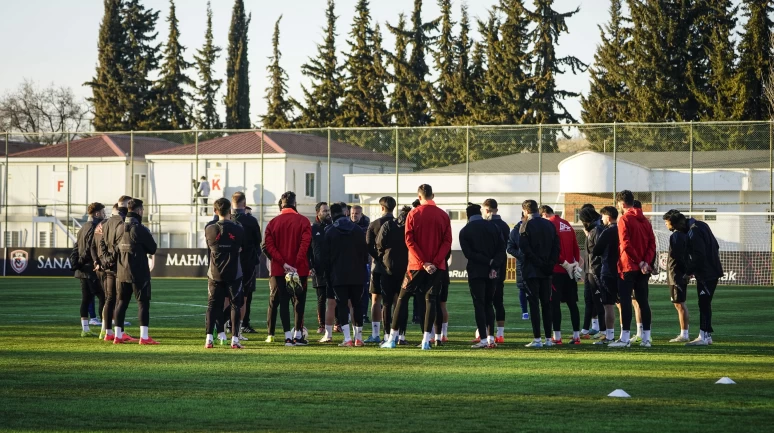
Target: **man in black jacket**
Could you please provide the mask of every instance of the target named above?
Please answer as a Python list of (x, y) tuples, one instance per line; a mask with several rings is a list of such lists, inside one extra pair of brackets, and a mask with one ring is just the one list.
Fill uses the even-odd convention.
[[(95, 272), (103, 291), (103, 295), (106, 288), (106, 273), (104, 270), (105, 267), (101, 260), (100, 246), (103, 236), (103, 226), (107, 223), (106, 214), (106, 209), (102, 209), (101, 218), (98, 222), (96, 220), (92, 238), (89, 246), (90, 250), (90, 253), (95, 265)], [(102, 321), (99, 339), (102, 340), (106, 337), (108, 328), (112, 332), (112, 328), (111, 324)], [(104, 306), (99, 312), (100, 315), (104, 315)], [(117, 209), (117, 205), (114, 204), (113, 209)], [(93, 299), (90, 304), (93, 308)]]
[[(206, 227), (205, 232), (205, 237), (209, 253), (208, 286), (208, 303), (206, 321), (206, 336), (205, 349), (213, 348), (213, 329), (216, 320), (224, 309), (225, 298), (229, 298), (231, 309), (232, 349), (241, 349), (239, 335), (240, 310), (244, 300), (243, 283), (244, 270), (240, 250), (242, 254), (247, 250), (248, 241), (246, 237), (246, 230), (243, 226), (232, 221), (231, 204), (226, 198), (220, 198), (214, 202), (214, 211), (219, 221)], [(224, 332), (219, 337), (222, 341), (226, 337)], [(242, 214), (243, 221), (248, 215)]]
[(87, 212), (89, 216), (88, 220), (77, 233), (77, 240), (73, 247), (71, 261), (76, 277), (80, 282), (82, 296), (80, 310), (82, 328), (81, 337), (93, 337), (97, 335), (90, 331), (89, 324), (88, 307), (95, 295), (99, 299), (99, 312), (104, 311), (105, 297), (103, 288), (95, 271), (99, 268), (97, 258), (93, 256), (92, 244), (95, 229), (104, 217), (104, 206), (100, 203), (91, 203), (88, 207)]
[(382, 318), (382, 297), (381, 276), (385, 273), (384, 266), (380, 261), (377, 249), (376, 239), (383, 224), (394, 219), (393, 212), (397, 204), (395, 199), (390, 196), (383, 196), (379, 201), (381, 208), (381, 217), (370, 222), (366, 231), (366, 243), (368, 248), (368, 252), (373, 261), (369, 292), (371, 296), (371, 313), (372, 335), (364, 342), (381, 344), (380, 329)]
[[(586, 339), (591, 338), (590, 330), (594, 311), (598, 312), (599, 333), (607, 335), (605, 302), (608, 302), (606, 290), (602, 289), (601, 278), (602, 256), (593, 254), (593, 250), (600, 235), (604, 229), (600, 224), (600, 216), (593, 207), (583, 207), (579, 213), (579, 218), (583, 225), (586, 236), (586, 245), (581, 250), (586, 252), (586, 258), (584, 262), (584, 294), (585, 306), (583, 328), (579, 337)], [(577, 345), (581, 340), (572, 339)], [(610, 308), (612, 314), (612, 302)]]
[(256, 289), (256, 275), (255, 270), (260, 255), (262, 239), (261, 229), (258, 222), (253, 216), (246, 213), (246, 198), (244, 193), (240, 191), (232, 195), (231, 205), (232, 211), (231, 220), (243, 227), (245, 239), (244, 244), (240, 257), (242, 270), (243, 274), (242, 279), (242, 287), (244, 294), (244, 300), (240, 315), (241, 315), (241, 327), (239, 337), (243, 333), (253, 333), (257, 332), (251, 326), (250, 320), (251, 304), (254, 293)]
[(617, 269), (619, 257), (619, 238), (617, 225), (618, 211), (614, 206), (605, 206), (600, 211), (604, 229), (598, 235), (590, 253), (601, 258), (600, 278), (599, 282), (603, 293), (601, 298), (603, 303), (606, 330), (604, 338), (600, 344), (606, 344), (614, 341), (615, 311), (614, 306), (618, 301), (618, 289), (619, 275)]
[[(100, 262), (105, 272), (105, 307), (103, 311), (103, 322), (107, 322), (105, 341), (114, 341), (114, 335), (112, 327), (116, 325), (112, 322), (118, 323), (123, 331), (124, 323), (113, 321), (116, 308), (116, 304), (118, 289), (118, 285), (116, 278), (118, 255), (118, 244), (123, 234), (124, 226), (124, 220), (128, 211), (127, 206), (132, 197), (124, 195), (120, 197), (116, 204), (118, 208), (113, 210), (110, 218), (102, 224), (103, 235), (99, 245)], [(122, 332), (123, 342), (133, 342), (137, 341), (127, 333)]]
[[(501, 268), (497, 270), (497, 276), (495, 284), (494, 306), (497, 325), (497, 333), (494, 341), (498, 344), (504, 343), (504, 330), (506, 313), (504, 305), (504, 284), (506, 276), (506, 261), (503, 261)], [(495, 199), (490, 198), (484, 201), (483, 206), (483, 216), (497, 227), (503, 239), (503, 252), (505, 253), (506, 247), (506, 243), (509, 238), (510, 232), (510, 227), (498, 214), (498, 205)], [(494, 329), (489, 332), (494, 333)]]
[(137, 300), (141, 334), (139, 344), (144, 345), (153, 345), (158, 343), (148, 336), (149, 317), (149, 311), (151, 296), (151, 279), (148, 255), (154, 255), (157, 249), (157, 245), (150, 232), (142, 223), (144, 211), (143, 200), (133, 199), (128, 202), (128, 211), (124, 225), (123, 233), (118, 244), (117, 281), (120, 285), (118, 291), (118, 299), (115, 316), (116, 320), (116, 332), (114, 344), (123, 343), (122, 336), (123, 329), (117, 325), (122, 324), (132, 293)]
[(514, 257), (516, 260), (516, 273), (517, 287), (519, 290), (519, 302), (522, 314), (522, 320), (529, 320), (529, 314), (527, 309), (528, 305), (525, 288), (525, 284), (523, 274), (523, 255), (519, 249), (519, 232), (522, 225), (526, 219), (522, 213), (522, 218), (510, 232), (506, 248), (507, 253)]
[(533, 200), (526, 200), (522, 205), (522, 210), (527, 219), (520, 228), (519, 248), (524, 257), (523, 272), (526, 281), (527, 297), (530, 307), (530, 316), (532, 324), (534, 340), (525, 346), (537, 348), (543, 347), (541, 340), (540, 328), (541, 310), (543, 317), (543, 325), (546, 338), (545, 346), (552, 346), (551, 337), (552, 323), (550, 299), (551, 295), (551, 278), (554, 266), (559, 257), (559, 241), (555, 226), (549, 221), (542, 218), (538, 211), (538, 204)]
[(704, 346), (712, 344), (712, 335), (713, 330), (711, 322), (712, 314), (711, 303), (719, 280), (724, 274), (719, 256), (719, 245), (709, 226), (704, 222), (690, 217), (687, 222), (688, 247), (689, 259), (686, 274), (694, 276), (696, 280), (700, 315), (700, 334), (698, 338), (686, 344), (690, 346)]
[(674, 343), (683, 342), (690, 342), (689, 333), (689, 313), (686, 305), (687, 293), (687, 287), (691, 277), (687, 275), (688, 259), (688, 248), (687, 221), (684, 215), (678, 211), (673, 209), (665, 213), (663, 217), (666, 228), (672, 233), (670, 236), (667, 263), (667, 282), (670, 287), (671, 301), (677, 310), (681, 333), (669, 341)]
[[(383, 296), (383, 310), (385, 338), (386, 340), (392, 324), (393, 308), (397, 300), (408, 265), (408, 248), (405, 242), (405, 221), (412, 207), (404, 206), (396, 219), (388, 221), (383, 224), (377, 237), (376, 242), (379, 259), (383, 266), (385, 271), (381, 276), (382, 280), (381, 285)], [(406, 329), (401, 329), (403, 337)], [(408, 314), (408, 308), (405, 313)]]
[(325, 232), (331, 223), (329, 206), (327, 202), (320, 202), (315, 205), (316, 213), (316, 219), (312, 227), (312, 238), (310, 247), (308, 251), (310, 274), (314, 288), (316, 289), (317, 303), (318, 333), (326, 334), (321, 338), (320, 343), (331, 343), (333, 330), (336, 303), (333, 289), (328, 283), (328, 277), (325, 272), (327, 258), (324, 254)]
[[(325, 231), (325, 240), (326, 272), (333, 287), (337, 302), (339, 319), (344, 335), (344, 341), (339, 346), (343, 347), (364, 346), (362, 338), (362, 313), (360, 304), (362, 289), (362, 273), (367, 261), (367, 250), (364, 231), (352, 221), (346, 217), (340, 205), (334, 204), (331, 208), (332, 225)], [(354, 323), (354, 344), (351, 337), (348, 315), (349, 309), (347, 305), (349, 301), (353, 310), (352, 319)]]
[(481, 206), (470, 203), (466, 210), (468, 224), (460, 231), (459, 240), (462, 251), (467, 260), (466, 267), (470, 291), (473, 301), (476, 322), (480, 338), (480, 342), (472, 346), (472, 348), (496, 348), (495, 337), (490, 333), (494, 329), (495, 315), (493, 304), (499, 272), (505, 260), (505, 242), (498, 227), (483, 219), (481, 213)]

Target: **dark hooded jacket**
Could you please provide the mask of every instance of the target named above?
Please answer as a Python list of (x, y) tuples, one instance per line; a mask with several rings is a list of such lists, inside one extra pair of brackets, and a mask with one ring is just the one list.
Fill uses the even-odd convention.
[(688, 221), (688, 243), (689, 259), (687, 273), (695, 276), (698, 281), (710, 281), (721, 278), (724, 274), (721, 262), (719, 256), (719, 245), (709, 226), (704, 222), (690, 218)]
[(118, 244), (123, 234), (124, 226), (124, 221), (128, 211), (126, 207), (122, 207), (117, 210), (113, 211), (111, 217), (102, 224), (103, 234), (99, 249), (100, 261), (105, 271), (115, 275), (117, 271), (118, 253)]
[(157, 249), (157, 245), (150, 232), (146, 227), (141, 224), (141, 216), (130, 211), (125, 219), (123, 233), (118, 245), (117, 281), (127, 283), (142, 284), (150, 281), (151, 277), (148, 255), (154, 255)]
[(333, 223), (326, 228), (324, 254), (327, 259), (326, 262), (325, 273), (333, 287), (349, 285), (363, 285), (363, 270), (366, 265), (368, 256), (364, 230), (353, 223), (350, 219), (343, 216), (337, 216)]

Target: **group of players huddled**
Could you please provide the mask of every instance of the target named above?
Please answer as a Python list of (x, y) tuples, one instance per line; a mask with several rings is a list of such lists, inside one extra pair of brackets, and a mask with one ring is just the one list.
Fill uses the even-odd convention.
[[(431, 185), (422, 184), (413, 207), (403, 206), (395, 217), (396, 199), (388, 196), (380, 198), (382, 215), (371, 223), (358, 206), (351, 209), (344, 203), (317, 203), (314, 224), (296, 211), (296, 194), (286, 191), (278, 202), (280, 213), (267, 224), (264, 237), (241, 191), (213, 202), (214, 218), (204, 227), (209, 258), (205, 348), (228, 344), (227, 330), (231, 330), (230, 347), (240, 349), (247, 334), (256, 332), (249, 323), (259, 255), (266, 255), (270, 289), (266, 342), (273, 343), (278, 311), (287, 347), (308, 345), (304, 314), (309, 276), (316, 291), (319, 343), (332, 343), (334, 329), (344, 334), (341, 347), (360, 347), (372, 342), (388, 349), (404, 344), (410, 297), (420, 306), (421, 350), (448, 342), (448, 261), (451, 255), (452, 235), (448, 213), (436, 206)], [(618, 348), (638, 342), (644, 347), (652, 346), (648, 283), (657, 256), (653, 229), (631, 191), (625, 190), (616, 195), (618, 207), (604, 206), (598, 213), (590, 203), (578, 211), (587, 239), (582, 253), (572, 224), (556, 215), (551, 207), (528, 200), (522, 204), (522, 218), (513, 229), (499, 217), (495, 199), (467, 206), (467, 225), (459, 232), (459, 243), (467, 262), (466, 269), (477, 329), (472, 348), (493, 348), (504, 342), (506, 252), (516, 258), (522, 319), (531, 320), (534, 340), (525, 346), (536, 348), (561, 344), (562, 303), (567, 305), (573, 330), (569, 344), (581, 344), (581, 339), (598, 339), (594, 344)], [(122, 196), (106, 220), (104, 205), (95, 202), (88, 207), (89, 220), (80, 230), (70, 259), (82, 289), (81, 315), (83, 336), (92, 336), (87, 315), (88, 304), (97, 295), (103, 320), (100, 338), (117, 344), (138, 341), (123, 331), (125, 313), (133, 293), (137, 301), (140, 330), (139, 344), (159, 344), (148, 335), (151, 280), (148, 256), (155, 254), (157, 246), (149, 230), (142, 225), (143, 201)], [(711, 302), (722, 271), (718, 243), (707, 224), (671, 210), (662, 217), (671, 232), (667, 268), (672, 301), (678, 312), (681, 334), (669, 341), (699, 346), (712, 344)], [(687, 285), (696, 278), (700, 315), (700, 334), (694, 341), (688, 337)], [(362, 338), (368, 298), (364, 291), (364, 273), (370, 282), (372, 333), (368, 339)], [(578, 301), (578, 283), (583, 281), (585, 308), (582, 330)], [(614, 339), (615, 304), (619, 309), (621, 334)], [(630, 336), (632, 316), (637, 318), (637, 335)], [(294, 328), (290, 326), (290, 304), (294, 312)]]

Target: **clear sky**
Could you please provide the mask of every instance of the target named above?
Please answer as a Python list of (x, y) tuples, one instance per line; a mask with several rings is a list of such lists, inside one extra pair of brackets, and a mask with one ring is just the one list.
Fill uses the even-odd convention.
[[(60, 1), (56, 0), (1, 0), (4, 18), (0, 26), (0, 40), (3, 48), (0, 63), (0, 92), (12, 89), (26, 78), (45, 86), (50, 83), (71, 87), (78, 96), (90, 96), (90, 88), (82, 85), (94, 75), (97, 56), (97, 36), (103, 12), (103, 2), (99, 0)], [(289, 95), (302, 100), (301, 84), (308, 84), (299, 67), (316, 53), (316, 44), (322, 43), (326, 0), (245, 0), (246, 8), (253, 16), (249, 31), (250, 80), (251, 88), (251, 119), (258, 124), (258, 116), (265, 112), (264, 90), (267, 86), (266, 68), (271, 51), (270, 41), (275, 20), (282, 14), (280, 44), (282, 55), (281, 64), (289, 75)], [(559, 56), (571, 54), (590, 64), (600, 37), (597, 25), (607, 21), (609, 0), (555, 0), (555, 9), (566, 12), (580, 6), (580, 12), (567, 21), (570, 33), (561, 36), (558, 51)], [(182, 43), (187, 49), (184, 55), (191, 62), (195, 50), (203, 45), (206, 20), (206, 0), (177, 0), (176, 4)], [(372, 18), (381, 24), (387, 50), (392, 50), (394, 39), (384, 26), (385, 21), (396, 25), (399, 12), (410, 14), (413, 8), (413, 0), (371, 0)], [(215, 43), (226, 50), (233, 0), (212, 0)], [(346, 50), (345, 38), (350, 29), (356, 0), (338, 0), (336, 4), (338, 44), (340, 51)], [(569, 72), (558, 77), (557, 84), (562, 89), (586, 93), (589, 86), (587, 73), (573, 75)], [(159, 43), (165, 41), (168, 31), (167, 17), (169, 6), (168, 0), (145, 0), (143, 5), (161, 11), (157, 27)], [(475, 18), (486, 19), (490, 8), (497, 0), (468, 0), (469, 13), (474, 23), (474, 38), (479, 39)], [(423, 7), (423, 20), (428, 21), (440, 15), (436, 0), (425, 0)], [(567, 108), (579, 121), (580, 105), (578, 98), (566, 101)], [(216, 65), (216, 73), (225, 80), (225, 51)], [(461, 0), (455, 0), (453, 6), (455, 22), (459, 20)], [(193, 69), (189, 73), (193, 79), (197, 75)]]

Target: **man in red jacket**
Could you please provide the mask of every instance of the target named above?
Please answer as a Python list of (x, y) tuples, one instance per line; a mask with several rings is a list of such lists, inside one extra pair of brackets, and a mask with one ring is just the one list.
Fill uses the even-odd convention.
[(553, 326), (553, 344), (562, 345), (561, 334), (561, 303), (566, 303), (570, 312), (571, 322), (573, 329), (573, 337), (570, 344), (580, 344), (580, 318), (578, 306), (578, 291), (577, 278), (583, 275), (578, 271), (576, 277), (576, 269), (580, 269), (580, 252), (575, 231), (569, 222), (555, 215), (553, 210), (550, 206), (542, 205), (539, 210), (542, 217), (550, 221), (556, 229), (560, 245), (560, 253), (559, 258), (553, 269), (551, 300), (551, 311)]
[(450, 220), (448, 214), (437, 206), (433, 200), (434, 196), (431, 185), (423, 184), (418, 187), (418, 195), (420, 206), (412, 210), (407, 217), (405, 227), (405, 238), (409, 253), (408, 269), (395, 308), (389, 340), (383, 344), (381, 348), (395, 348), (401, 326), (406, 324), (408, 313), (407, 298), (411, 296), (425, 296), (426, 304), (423, 340), (421, 346), (422, 350), (430, 350), (431, 331), (435, 320), (436, 308), (436, 297), (440, 288), (442, 272), (446, 270), (446, 257), (450, 250), (452, 241)]
[[(281, 213), (270, 221), (266, 227), (264, 250), (271, 261), (270, 278), (270, 296), (267, 317), (268, 335), (267, 342), (273, 342), (278, 307), (285, 337), (285, 346), (308, 345), (302, 334), (307, 282), (309, 271), (307, 255), (311, 240), (311, 225), (309, 220), (296, 212), (296, 195), (292, 192), (285, 192), (280, 199)], [(302, 295), (291, 297), (286, 286), (286, 274), (295, 274), (299, 277), (302, 288)], [(295, 335), (290, 334), (289, 303), (293, 299), (295, 318)]]
[(619, 245), (620, 258), (618, 263), (619, 283), (619, 295), (621, 310), (621, 324), (622, 330), (620, 339), (608, 346), (614, 348), (630, 346), (630, 329), (632, 317), (632, 291), (633, 289), (640, 308), (643, 324), (642, 347), (651, 347), (651, 311), (648, 300), (648, 281), (652, 271), (651, 264), (655, 257), (656, 248), (655, 237), (651, 224), (643, 214), (642, 209), (634, 207), (634, 195), (629, 189), (617, 193), (616, 200), (622, 214), (618, 221)]

